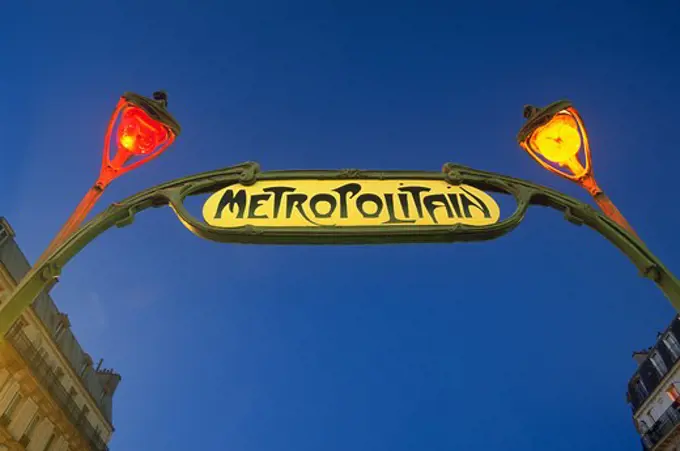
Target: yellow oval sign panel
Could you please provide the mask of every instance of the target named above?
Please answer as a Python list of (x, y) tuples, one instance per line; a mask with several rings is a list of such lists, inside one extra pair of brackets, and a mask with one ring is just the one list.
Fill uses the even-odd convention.
[(213, 193), (203, 206), (203, 217), (207, 224), (220, 228), (235, 228), (247, 225), (266, 227), (306, 227), (329, 226), (347, 227), (364, 226), (426, 226), (463, 224), (477, 226), (489, 225), (498, 222), (500, 215), (500, 208), (491, 196), (476, 188), (464, 185), (455, 186), (439, 180), (303, 180), (261, 181), (249, 186), (235, 184)]

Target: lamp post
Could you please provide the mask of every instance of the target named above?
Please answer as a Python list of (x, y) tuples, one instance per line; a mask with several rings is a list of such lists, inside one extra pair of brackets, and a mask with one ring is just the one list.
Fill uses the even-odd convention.
[[(162, 91), (153, 92), (153, 98), (148, 98), (134, 93), (126, 92), (120, 99), (110, 120), (105, 137), (102, 162), (97, 180), (83, 198), (72, 214), (56, 235), (38, 260), (36, 265), (42, 262), (80, 226), (110, 183), (119, 176), (143, 165), (163, 153), (173, 142), (180, 132), (180, 126), (167, 110), (167, 94)], [(115, 142), (116, 149), (111, 153), (111, 142), (114, 129), (116, 125)]]
[(528, 120), (520, 130), (517, 137), (518, 143), (535, 160), (546, 169), (577, 184), (588, 191), (604, 214), (630, 233), (637, 237), (636, 233), (614, 204), (599, 186), (594, 178), (592, 166), (591, 153), (586, 129), (579, 114), (569, 101), (563, 100), (551, 104), (544, 108), (539, 108), (529, 105), (524, 108), (524, 117)]

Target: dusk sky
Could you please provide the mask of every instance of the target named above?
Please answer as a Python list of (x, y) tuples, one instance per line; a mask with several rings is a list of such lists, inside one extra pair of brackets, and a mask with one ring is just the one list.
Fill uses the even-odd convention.
[[(52, 295), (87, 352), (124, 377), (114, 398), (112, 451), (185, 450), (273, 451), (640, 450), (625, 394), (627, 381), (636, 369), (631, 352), (651, 346), (675, 313), (654, 283), (640, 277), (628, 259), (596, 232), (567, 223), (558, 212), (534, 207), (516, 232), (485, 243), (334, 247), (227, 245), (201, 240), (185, 229), (168, 208), (142, 212), (131, 227), (111, 230), (91, 244), (67, 266)], [(680, 274), (680, 216), (677, 198), (678, 141), (680, 2), (668, 0), (648, 2), (563, 2), (145, 1), (7, 2), (0, 17), (0, 132), (2, 147), (0, 214), (9, 220), (28, 259), (34, 262), (97, 176), (106, 124), (122, 92), (169, 91), (169, 108), (184, 130), (167, 154), (113, 183), (96, 210), (163, 181), (254, 160), (264, 169), (412, 169), (437, 171), (448, 161), (532, 180), (589, 201), (580, 188), (541, 169), (515, 143), (525, 103), (543, 105), (566, 97), (575, 103), (589, 128), (596, 176), (648, 246), (672, 270)], [(511, 203), (501, 201), (502, 215), (510, 214)]]

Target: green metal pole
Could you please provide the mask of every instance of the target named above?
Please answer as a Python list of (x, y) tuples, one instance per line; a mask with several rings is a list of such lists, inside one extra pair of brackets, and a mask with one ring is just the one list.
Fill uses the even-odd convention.
[(450, 163), (445, 164), (442, 172), (394, 172), (396, 177), (444, 180), (452, 184), (467, 184), (486, 191), (513, 195), (517, 202), (517, 211), (496, 225), (477, 227), (445, 227), (425, 232), (414, 228), (403, 227), (402, 233), (393, 233), (400, 227), (367, 231), (345, 231), (340, 228), (322, 230), (317, 228), (284, 232), (277, 228), (251, 227), (239, 229), (215, 229), (192, 217), (182, 203), (189, 196), (212, 192), (235, 183), (249, 184), (261, 180), (288, 180), (292, 178), (325, 179), (385, 179), (391, 176), (389, 171), (287, 171), (259, 172), (259, 166), (252, 162), (229, 168), (193, 175), (153, 187), (112, 205), (76, 231), (23, 278), (0, 308), (0, 337), (4, 335), (27, 307), (43, 292), (53, 286), (66, 263), (98, 236), (114, 226), (120, 227), (131, 224), (136, 213), (152, 207), (170, 206), (184, 225), (197, 236), (219, 242), (258, 244), (294, 244), (299, 243), (322, 244), (481, 241), (497, 238), (513, 230), (524, 218), (529, 205), (545, 206), (563, 212), (566, 220), (577, 225), (586, 225), (602, 235), (623, 252), (638, 269), (641, 275), (655, 282), (676, 310), (680, 312), (680, 282), (647, 248), (642, 242), (613, 220), (598, 212), (591, 206), (554, 190), (528, 181), (490, 172), (481, 171)]

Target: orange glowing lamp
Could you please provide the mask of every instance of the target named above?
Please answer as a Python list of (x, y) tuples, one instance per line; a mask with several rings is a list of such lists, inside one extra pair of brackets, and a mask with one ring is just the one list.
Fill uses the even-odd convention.
[(578, 184), (589, 192), (604, 214), (630, 233), (636, 235), (629, 223), (597, 184), (592, 171), (591, 154), (587, 133), (582, 120), (579, 114), (569, 101), (563, 100), (551, 104), (544, 108), (539, 108), (532, 106), (525, 106), (524, 115), (527, 121), (518, 133), (517, 140), (520, 146), (537, 162), (546, 169)]
[(527, 121), (518, 134), (518, 142), (540, 165), (552, 172), (576, 182), (582, 182), (592, 174), (590, 150), (588, 139), (584, 125), (578, 113), (569, 101), (560, 101), (541, 109), (530, 106), (525, 107), (525, 117)]
[(535, 149), (544, 157), (551, 162), (563, 165), (568, 163), (571, 159), (577, 156), (581, 148), (582, 140), (575, 120), (567, 114), (559, 114), (549, 121), (547, 124), (540, 127), (530, 136), (530, 146)]
[[(99, 179), (96, 184), (103, 190), (110, 182), (122, 174), (138, 167), (157, 157), (169, 147), (180, 132), (180, 127), (176, 120), (166, 111), (167, 101), (167, 95), (161, 91), (154, 93), (154, 98), (150, 99), (133, 93), (125, 93), (121, 98), (111, 118), (106, 135), (102, 166)], [(111, 141), (113, 130), (117, 124), (115, 148), (115, 154), (111, 154)]]

